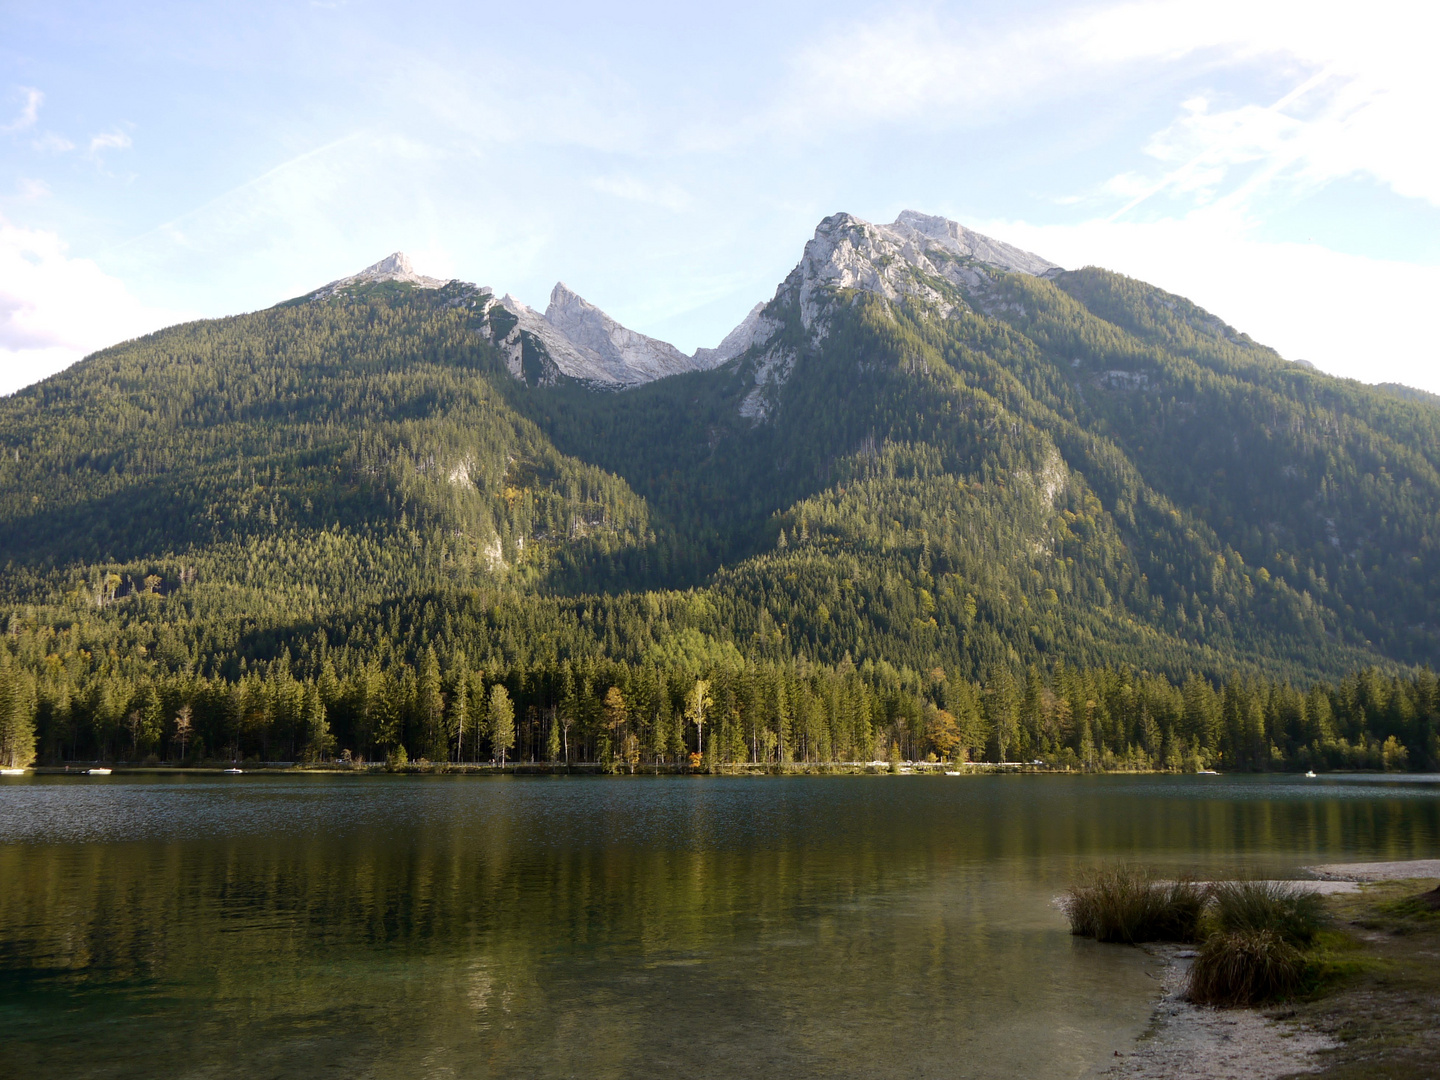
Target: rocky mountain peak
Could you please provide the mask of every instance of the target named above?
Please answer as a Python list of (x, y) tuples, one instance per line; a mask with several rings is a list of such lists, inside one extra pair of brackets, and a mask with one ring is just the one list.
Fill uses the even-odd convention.
[(958, 223), (942, 217), (922, 214), (911, 210), (904, 210), (888, 228), (898, 233), (908, 231), (933, 241), (946, 251), (1005, 271), (1039, 276), (1061, 269), (1039, 256), (973, 231)]
[(388, 275), (407, 276), (415, 273), (412, 263), (408, 256), (402, 252), (396, 252), (361, 271), (361, 275), (374, 276), (384, 276)]
[[(600, 387), (625, 388), (704, 366), (671, 345), (626, 328), (560, 281), (553, 287), (548, 307), (543, 315), (508, 294), (498, 300), (488, 298), (484, 309), (485, 333), (502, 351), (513, 374), (528, 381), (552, 382), (561, 375)], [(512, 318), (496, 321), (492, 316), (492, 308), (507, 311)], [(532, 366), (526, 369), (527, 356)]]
[(775, 392), (788, 378), (796, 359), (795, 349), (778, 344), (786, 309), (797, 310), (801, 324), (818, 342), (829, 330), (822, 313), (837, 289), (857, 289), (895, 300), (906, 297), (926, 303), (943, 318), (956, 309), (955, 291), (944, 287), (947, 282), (981, 303), (997, 272), (1043, 275), (1059, 272), (1059, 267), (1037, 255), (983, 235), (946, 218), (905, 210), (889, 225), (877, 225), (844, 212), (822, 219), (795, 269), (782, 282), (770, 304), (757, 307), (713, 350), (699, 350), (695, 358), (715, 367), (750, 352), (745, 369), (755, 386), (742, 403), (740, 413), (759, 422), (771, 416), (776, 400)]
[(843, 212), (822, 220), (799, 263), (777, 292), (777, 299), (789, 293), (799, 301), (803, 324), (809, 329), (817, 314), (817, 292), (824, 289), (856, 288), (892, 299), (909, 296), (932, 302), (946, 314), (952, 307), (928, 279), (942, 279), (960, 287), (979, 288), (990, 280), (990, 270), (1037, 275), (1059, 271), (1059, 267), (1041, 257), (983, 235), (945, 218), (904, 210), (893, 224), (877, 225)]
[(395, 252), (355, 274), (329, 283), (311, 295), (315, 299), (324, 299), (349, 286), (369, 284), (391, 281), (413, 285), (418, 288), (437, 289), (449, 284), (452, 279), (440, 279), (420, 274), (415, 271), (409, 257), (402, 252)]

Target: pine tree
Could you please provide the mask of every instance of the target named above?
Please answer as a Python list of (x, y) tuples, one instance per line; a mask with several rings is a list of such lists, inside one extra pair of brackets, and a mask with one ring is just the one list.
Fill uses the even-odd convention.
[(312, 684), (305, 691), (302, 721), (305, 743), (305, 760), (314, 762), (323, 760), (333, 753), (336, 743), (327, 720), (325, 704), (319, 686)]
[(488, 714), (488, 723), (492, 748), (498, 752), (501, 766), (505, 765), (506, 754), (515, 745), (514, 708), (508, 690), (503, 684), (498, 682), (491, 687)]
[(464, 651), (457, 651), (450, 670), (450, 691), (448, 703), (447, 732), (455, 747), (455, 760), (459, 762), (464, 760), (465, 739), (469, 731), (470, 672)]
[(444, 724), (444, 705), (439, 664), (433, 645), (426, 647), (421, 663), (417, 689), (417, 705), (421, 727), (422, 745), (428, 747), (427, 756), (435, 760), (448, 760), (448, 748)]

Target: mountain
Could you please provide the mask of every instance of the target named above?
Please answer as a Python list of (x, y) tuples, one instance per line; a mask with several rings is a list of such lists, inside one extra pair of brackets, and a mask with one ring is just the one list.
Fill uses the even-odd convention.
[(667, 343), (627, 329), (562, 283), (556, 283), (543, 316), (509, 294), (497, 298), (491, 288), (417, 274), (406, 254), (397, 252), (353, 275), (331, 282), (302, 299), (318, 303), (342, 294), (354, 295), (356, 290), (391, 283), (432, 291), (454, 286), (453, 303), (475, 309), (480, 318), (480, 334), (498, 348), (512, 374), (530, 383), (551, 383), (563, 377), (598, 388), (618, 389), (713, 365), (686, 355)]
[[(657, 514), (679, 523), (704, 506), (683, 547), (757, 578), (746, 587), (769, 597), (795, 591), (762, 569), (794, 562), (793, 529), (809, 536), (812, 572), (843, 579), (840, 555), (875, 574), (886, 563), (937, 605), (933, 641), (906, 620), (887, 622), (891, 654), (983, 655), (1119, 656), (1164, 669), (1253, 662), (1317, 674), (1367, 662), (1434, 663), (1440, 641), (1440, 563), (1437, 559), (1440, 411), (1295, 365), (1180, 297), (1099, 269), (1070, 271), (933, 218), (908, 212), (886, 227), (840, 214), (825, 220), (776, 294), (727, 339), (716, 370), (644, 386), (605, 402), (554, 386), (519, 404), (560, 446), (624, 477)], [(857, 611), (849, 635), (839, 634), (833, 619), (818, 626), (799, 603), (787, 612), (791, 644), (835, 658), (873, 631), (873, 615)], [(942, 554), (953, 570), (947, 611), (927, 582)], [(760, 556), (784, 528), (793, 540), (789, 557)], [(973, 599), (986, 626), (973, 627), (963, 615)]]
[[(1097, 268), (1070, 270), (942, 219), (908, 211), (886, 226), (839, 213), (821, 222), (793, 271), (715, 348), (690, 355), (625, 328), (559, 283), (543, 315), (487, 287), (420, 276), (401, 254), (270, 310), (178, 326), (107, 350), (0, 403), (0, 614), (12, 631), (0, 660), (24, 668), (48, 746), (104, 746), (137, 695), (164, 695), (166, 724), (202, 679), (233, 745), (258, 746), (239, 695), (257, 676), (309, 679), (356, 750), (392, 750), (415, 724), (433, 753), (439, 714), (418, 712), (425, 670), (505, 672), (525, 732), (572, 699), (596, 754), (602, 732), (595, 680), (718, 672), (739, 717), (756, 692), (780, 746), (805, 715), (851, 717), (829, 745), (872, 753), (860, 727), (921, 746), (924, 709), (951, 708), (1033, 670), (1055, 671), (1044, 709), (1065, 697), (1060, 670), (1150, 673), (1155, 695), (1120, 673), (1073, 691), (1111, 719), (1080, 724), (1069, 704), (1017, 744), (1068, 752), (1163, 755), (1148, 727), (1187, 677), (1240, 680), (1239, 726), (1260, 678), (1310, 682), (1368, 669), (1399, 675), (1440, 659), (1440, 413), (1433, 401), (1330, 377), (1285, 359), (1181, 297)], [(1256, 763), (1301, 761), (1315, 739), (1336, 762), (1369, 763), (1390, 730), (1362, 719), (1385, 714), (1417, 763), (1432, 753), (1411, 689), (1335, 689), (1326, 707), (1362, 717), (1354, 728), (1255, 728), (1242, 750), (1196, 718), (1160, 723), (1165, 747)], [(362, 705), (382, 683), (410, 705)], [(1291, 708), (1278, 688), (1265, 692), (1263, 710)], [(262, 694), (254, 715), (280, 716)]]
[(389, 282), (408, 285), (422, 289), (439, 289), (449, 284), (449, 280), (429, 277), (416, 272), (408, 257), (403, 252), (397, 252), (355, 274), (329, 283), (310, 295), (311, 300), (327, 299), (348, 290)]

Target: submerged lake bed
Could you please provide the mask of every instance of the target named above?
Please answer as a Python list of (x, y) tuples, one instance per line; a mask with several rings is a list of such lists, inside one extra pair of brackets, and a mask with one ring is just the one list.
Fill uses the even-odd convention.
[(360, 1077), (629, 1076), (1089, 1076), (1145, 1029), (1156, 992), (1154, 961), (1138, 950), (1073, 939), (1053, 899), (1085, 868), (1124, 859), (1178, 874), (1294, 876), (1310, 863), (1434, 857), (1440, 846), (1440, 786), (1417, 779), (1194, 776), (758, 777), (507, 777), (182, 774), (171, 778), (34, 776), (0, 782), (0, 1041), (14, 1075), (107, 1077), (352, 1076)]

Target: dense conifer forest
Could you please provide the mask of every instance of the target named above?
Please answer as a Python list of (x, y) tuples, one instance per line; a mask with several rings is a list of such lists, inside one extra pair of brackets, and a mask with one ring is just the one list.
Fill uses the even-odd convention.
[(917, 759), (1021, 761), (1088, 769), (1437, 768), (1440, 702), (1431, 668), (1440, 650), (1440, 406), (1426, 396), (1337, 380), (1286, 362), (1182, 299), (1101, 270), (1045, 278), (1000, 274), (982, 301), (956, 293), (950, 315), (852, 290), (836, 291), (819, 337), (777, 300), (770, 310), (795, 361), (760, 419), (738, 408), (758, 384), (757, 355), (617, 393), (511, 372), (480, 332), (475, 289), (375, 285), (232, 318), (183, 325), (109, 349), (0, 403), (0, 758), (5, 763), (124, 760), (599, 762), (610, 768)]

